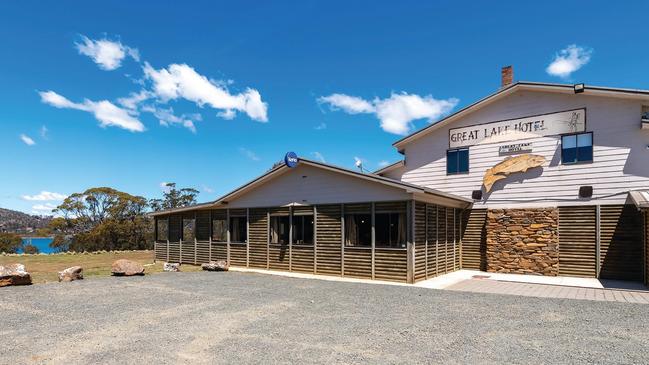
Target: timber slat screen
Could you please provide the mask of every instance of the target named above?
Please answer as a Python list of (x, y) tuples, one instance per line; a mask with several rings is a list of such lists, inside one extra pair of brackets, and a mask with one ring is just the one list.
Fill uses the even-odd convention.
[(597, 206), (577, 206), (573, 207), (559, 207), (559, 275), (566, 276), (593, 277), (597, 277), (597, 267), (596, 263), (597, 251)]
[(616, 205), (614, 206), (601, 206), (600, 225), (600, 277), (606, 279), (629, 280), (641, 281), (643, 276), (643, 229), (642, 214), (634, 205)]
[[(235, 266), (404, 282), (408, 280), (407, 218), (411, 204), (402, 201), (354, 204), (338, 204), (273, 208), (227, 209), (203, 210), (157, 217), (156, 228), (159, 220), (166, 220), (162, 225), (165, 239), (157, 238), (155, 248), (156, 260), (189, 264), (199, 264), (214, 260), (227, 260)], [(414, 281), (421, 280), (458, 269), (460, 265), (460, 246), (462, 210), (412, 201), (414, 205)], [(312, 237), (306, 232), (314, 232)]]
[(341, 220), (342, 204), (334, 205), (321, 205), (317, 206), (317, 223), (318, 223), (316, 236), (317, 246), (317, 273), (337, 275), (341, 275), (341, 265), (342, 225)]
[(644, 224), (645, 232), (644, 236), (645, 246), (644, 245), (645, 254), (644, 279), (645, 285), (649, 285), (649, 213), (646, 209), (643, 213), (644, 213), (644, 220), (645, 220)]
[(250, 238), (249, 259), (249, 266), (255, 268), (267, 268), (268, 229), (268, 209), (250, 209), (250, 214), (249, 216), (250, 220), (249, 224), (250, 230), (249, 234)]
[(487, 209), (473, 209), (464, 211), (463, 218), (462, 247), (462, 268), (466, 269), (481, 270), (486, 271), (486, 227)]

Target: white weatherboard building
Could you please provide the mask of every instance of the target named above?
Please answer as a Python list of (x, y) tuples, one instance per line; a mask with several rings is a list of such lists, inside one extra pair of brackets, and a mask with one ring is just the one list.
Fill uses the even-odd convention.
[(156, 254), (158, 259), (196, 263), (219, 257), (239, 266), (413, 282), (462, 268), (541, 275), (569, 275), (647, 281), (647, 251), (646, 247), (649, 180), (649, 91), (573, 85), (521, 82), (512, 83), (511, 67), (504, 68), (501, 89), (453, 114), (394, 143), (404, 159), (369, 175), (291, 156), (291, 160), (214, 202), (156, 213)]

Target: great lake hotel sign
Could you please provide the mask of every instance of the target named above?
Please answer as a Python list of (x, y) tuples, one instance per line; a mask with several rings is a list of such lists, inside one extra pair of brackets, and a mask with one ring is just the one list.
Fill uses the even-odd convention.
[[(577, 109), (575, 110), (565, 111), (516, 119), (493, 122), (458, 128), (450, 129), (449, 134), (449, 148), (455, 148), (467, 147), (484, 143), (494, 143), (539, 137), (582, 132), (586, 130), (586, 109)], [(530, 145), (521, 144), (521, 146), (511, 145), (501, 147), (507, 147), (503, 153), (514, 152), (518, 149), (522, 151), (531, 149)]]

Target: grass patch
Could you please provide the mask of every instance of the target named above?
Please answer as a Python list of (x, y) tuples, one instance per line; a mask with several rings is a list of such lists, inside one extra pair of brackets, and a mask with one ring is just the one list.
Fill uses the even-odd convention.
[[(73, 254), (33, 255), (11, 256), (0, 256), (0, 265), (6, 265), (16, 263), (21, 263), (32, 276), (32, 280), (34, 284), (58, 281), (58, 272), (72, 266), (81, 266), (84, 270), (84, 278), (89, 278), (110, 275), (111, 265), (116, 259), (126, 259), (138, 262), (144, 265), (152, 265), (150, 266), (145, 266), (145, 274), (159, 273), (163, 271), (163, 262), (159, 261), (154, 264), (153, 261), (154, 255), (153, 251), (132, 251), (128, 252), (113, 252)], [(188, 265), (182, 265), (180, 270), (186, 272), (201, 271), (200, 266)]]

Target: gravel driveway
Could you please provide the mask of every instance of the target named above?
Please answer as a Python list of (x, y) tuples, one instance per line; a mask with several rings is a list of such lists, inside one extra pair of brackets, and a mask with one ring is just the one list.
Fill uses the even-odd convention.
[(323, 281), (238, 272), (222, 273), (170, 273), (134, 278), (103, 278), (63, 284), (58, 283), (0, 289), (0, 336), (0, 362), (4, 364), (40, 363), (193, 363), (584, 363), (649, 363), (649, 306), (640, 304), (570, 300), (445, 291), (411, 287)]

